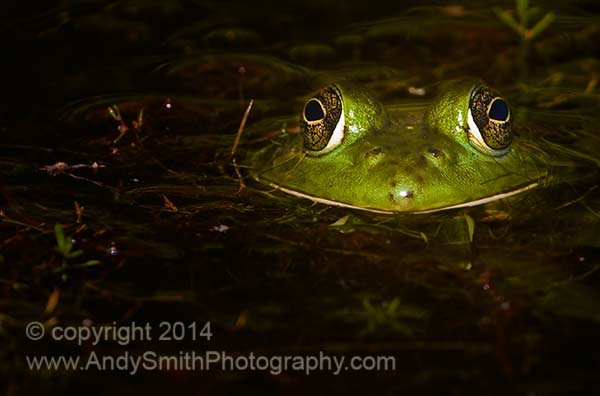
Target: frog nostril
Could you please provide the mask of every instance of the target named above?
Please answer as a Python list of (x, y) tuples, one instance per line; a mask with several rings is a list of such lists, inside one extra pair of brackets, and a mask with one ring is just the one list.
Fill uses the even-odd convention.
[(430, 148), (429, 147), (428, 152), (433, 155), (433, 157), (437, 158), (441, 156), (443, 156), (443, 152), (440, 150), (436, 148)]

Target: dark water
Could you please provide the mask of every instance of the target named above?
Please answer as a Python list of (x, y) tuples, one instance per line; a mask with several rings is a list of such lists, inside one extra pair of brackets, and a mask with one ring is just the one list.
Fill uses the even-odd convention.
[[(513, 2), (423, 4), (323, 1), (260, 2), (138, 1), (9, 4), (1, 18), (3, 95), (0, 110), (0, 176), (2, 220), (0, 227), (0, 338), (0, 374), (8, 395), (81, 391), (96, 394), (172, 393), (174, 389), (201, 394), (289, 394), (324, 393), (553, 395), (593, 393), (598, 384), (600, 313), (598, 155), (599, 142), (600, 9), (593, 1), (532, 3), (531, 26), (551, 10), (556, 18), (527, 45), (492, 11), (495, 5), (516, 15)], [(375, 92), (382, 101), (410, 108), (431, 99), (439, 81), (478, 75), (507, 96), (524, 131), (542, 142), (548, 161), (547, 185), (514, 201), (423, 216), (377, 216), (292, 198), (253, 181), (244, 160), (282, 130), (294, 131), (304, 98), (327, 81), (346, 78)], [(30, 369), (26, 356), (140, 355), (148, 351), (164, 355), (221, 350), (233, 356), (319, 356), (394, 356), (396, 369), (306, 373), (290, 370), (274, 375), (265, 370), (145, 370), (130, 376), (128, 370)], [(98, 343), (52, 340), (49, 334), (56, 326), (124, 326), (151, 324), (154, 338), (122, 345), (112, 340)], [(246, 186), (242, 191), (230, 154), (243, 113), (251, 99), (255, 100), (236, 154)], [(160, 341), (161, 322), (186, 324), (182, 340)], [(37, 342), (27, 338), (24, 328), (34, 320), (45, 324), (46, 336)], [(192, 337), (190, 324), (204, 325), (209, 320), (213, 338)], [(60, 224), (69, 248), (60, 249), (54, 224)], [(122, 124), (106, 109), (117, 106)], [(424, 88), (425, 96), (413, 95), (414, 88)]]

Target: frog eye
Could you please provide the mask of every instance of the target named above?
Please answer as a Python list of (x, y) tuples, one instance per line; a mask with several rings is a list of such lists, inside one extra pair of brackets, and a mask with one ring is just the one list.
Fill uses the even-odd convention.
[(511, 113), (507, 103), (498, 93), (483, 85), (479, 85), (472, 91), (470, 99), (468, 114), (468, 131), (470, 143), (480, 152), (494, 156), (501, 156), (505, 154), (509, 151), (512, 139), (511, 124)]
[(341, 143), (343, 138), (344, 126), (344, 117), (342, 99), (341, 94), (335, 85), (323, 89), (305, 103), (301, 121), (301, 127), (303, 138), (305, 148), (314, 154), (323, 154), (332, 150)]

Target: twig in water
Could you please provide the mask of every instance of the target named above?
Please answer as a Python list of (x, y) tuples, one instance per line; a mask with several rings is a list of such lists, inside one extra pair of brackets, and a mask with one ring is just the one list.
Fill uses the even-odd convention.
[(245, 187), (245, 183), (243, 182), (243, 178), (236, 159), (237, 148), (239, 144), (246, 122), (253, 104), (253, 98), (249, 103), (245, 111), (236, 136), (232, 149), (231, 153), (232, 161), (235, 171), (240, 183), (239, 189), (237, 193), (238, 195)]

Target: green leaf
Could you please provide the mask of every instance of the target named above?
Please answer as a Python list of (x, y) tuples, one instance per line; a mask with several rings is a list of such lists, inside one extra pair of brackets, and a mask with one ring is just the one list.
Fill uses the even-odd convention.
[(517, 10), (522, 27), (526, 27), (528, 23), (528, 0), (517, 0)]
[(330, 226), (334, 227), (338, 226), (342, 226), (346, 224), (349, 218), (349, 215), (347, 215), (340, 218), (333, 223), (330, 224)]
[(101, 263), (99, 260), (90, 260), (86, 262), (81, 264), (75, 265), (74, 268), (83, 268), (97, 265)]
[(473, 218), (469, 215), (468, 214), (464, 214), (465, 220), (467, 225), (469, 240), (469, 242), (473, 242), (474, 233), (475, 229), (475, 222)]
[(387, 309), (390, 314), (391, 314), (395, 313), (398, 308), (400, 304), (400, 300), (397, 298), (395, 298), (388, 304)]
[(65, 257), (69, 259), (78, 257), (82, 255), (83, 253), (83, 251), (81, 250), (76, 250), (78, 251), (70, 252), (66, 252)]
[(56, 223), (54, 227), (55, 235), (56, 240), (59, 251), (62, 252), (64, 251), (65, 242), (64, 235), (62, 228), (62, 226), (58, 223)]
[(529, 35), (529, 39), (531, 40), (532, 39), (541, 33), (548, 28), (555, 18), (555, 14), (551, 12), (549, 12), (530, 30)]
[(64, 238), (63, 243), (63, 249), (62, 251), (63, 255), (68, 256), (72, 249), (72, 241), (71, 237), (68, 236)]
[(507, 12), (503, 10), (498, 7), (494, 7), (494, 11), (498, 18), (523, 38), (525, 35), (526, 30), (524, 26), (522, 26)]

